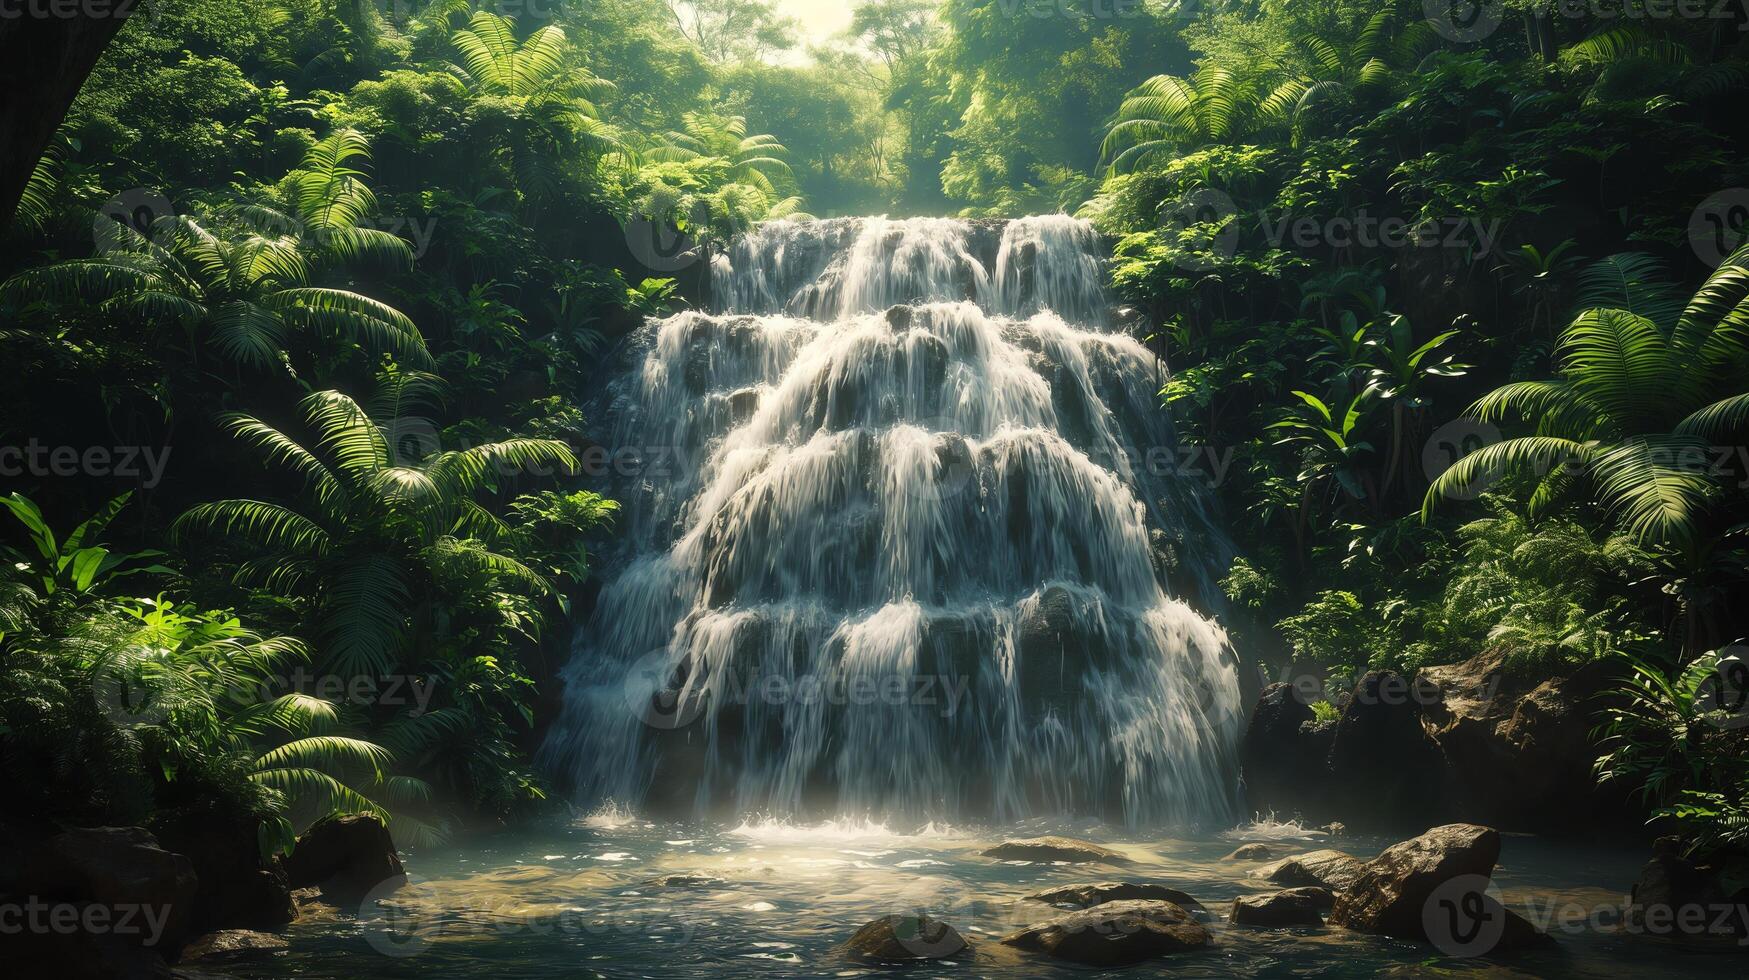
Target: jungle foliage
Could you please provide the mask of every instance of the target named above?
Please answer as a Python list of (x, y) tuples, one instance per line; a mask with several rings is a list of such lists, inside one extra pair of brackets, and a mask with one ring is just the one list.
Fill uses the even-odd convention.
[[(264, 849), (333, 809), (388, 812), (421, 841), (464, 821), (508, 818), (544, 795), (525, 753), (539, 733), (538, 700), (587, 592), (590, 541), (610, 527), (615, 506), (584, 488), (592, 367), (630, 325), (682, 302), (681, 270), (641, 270), (625, 229), (649, 224), (719, 239), (769, 219), (812, 215), (1079, 212), (1113, 240), (1112, 284), (1172, 371), (1160, 395), (1184, 442), (1234, 453), (1224, 479), (1208, 478), (1242, 554), (1208, 604), (1271, 667), (1343, 675), (1454, 662), (1493, 649), (1533, 675), (1603, 664), (1621, 679), (1599, 731), (1600, 775), (1640, 791), (1654, 816), (1708, 847), (1742, 843), (1740, 643), (1748, 631), (1749, 333), (1744, 15), (1599, 17), (1538, 0), (1507, 0), (1492, 31), (1456, 32), (1417, 0), (1176, 3), (1166, 0), (860, 0), (845, 35), (808, 46), (772, 0), (631, 0), (508, 7), (457, 0), (382, 5), (331, 0), (186, 0), (124, 30), (89, 81), (30, 183), (0, 259), (0, 336), (19, 379), (0, 399), (0, 427), (27, 464), (9, 484), (8, 568), (0, 585), (0, 766), (38, 795), (7, 806), (64, 820), (144, 820), (178, 780), (222, 784), (260, 824)], [(400, 678), (422, 697), (300, 686), (306, 676)]]

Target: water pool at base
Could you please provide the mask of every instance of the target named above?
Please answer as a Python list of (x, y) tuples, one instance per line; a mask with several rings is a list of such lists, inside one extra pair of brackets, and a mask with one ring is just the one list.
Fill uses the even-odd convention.
[[(1696, 950), (1621, 931), (1615, 922), (1643, 855), (1507, 836), (1496, 878), (1508, 906), (1534, 919), (1539, 910), (1557, 909), (1554, 948), (1494, 959), (1451, 957), (1427, 946), (1361, 935), (1330, 927), (1264, 931), (1226, 923), (1233, 897), (1275, 889), (1246, 875), (1261, 863), (1222, 860), (1240, 843), (1260, 839), (1302, 851), (1331, 845), (1366, 859), (1394, 841), (1382, 838), (1325, 839), (1290, 826), (1260, 825), (1189, 839), (1115, 834), (1098, 824), (1031, 823), (1000, 828), (926, 828), (901, 835), (876, 824), (752, 822), (733, 827), (648, 822), (609, 810), (577, 821), (471, 841), (450, 851), (410, 855), (407, 887), (354, 908), (316, 907), (288, 929), (289, 950), (262, 961), (223, 970), (228, 976), (328, 978), (767, 977), (851, 977), (898, 973), (908, 977), (1134, 976), (1217, 977), (1716, 977), (1742, 965), (1730, 952)], [(1213, 913), (1214, 948), (1109, 971), (1066, 965), (1000, 945), (999, 936), (1059, 911), (1025, 897), (1050, 887), (1097, 881), (1159, 882), (1191, 893)], [(955, 960), (889, 970), (847, 961), (837, 949), (861, 924), (887, 913), (922, 910), (954, 924), (973, 946)], [(1122, 866), (1001, 862), (978, 853), (1006, 837), (1065, 833), (1104, 843), (1134, 860)], [(653, 884), (672, 876), (693, 876), (687, 883)]]

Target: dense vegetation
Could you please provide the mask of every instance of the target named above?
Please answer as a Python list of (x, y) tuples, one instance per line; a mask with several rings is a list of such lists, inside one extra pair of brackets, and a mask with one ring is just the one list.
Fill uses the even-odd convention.
[[(331, 809), (390, 811), (408, 835), (437, 836), (459, 819), (506, 818), (543, 796), (526, 756), (538, 726), (537, 689), (566, 649), (571, 606), (586, 592), (588, 536), (609, 531), (615, 506), (582, 488), (593, 357), (639, 317), (679, 303), (674, 280), (628, 274), (625, 228), (644, 220), (719, 239), (768, 218), (853, 213), (1082, 213), (1115, 241), (1114, 285), (1175, 370), (1161, 397), (1185, 441), (1236, 453), (1224, 480), (1213, 480), (1242, 554), (1223, 583), (1239, 640), (1267, 663), (1339, 676), (1452, 662), (1500, 648), (1520, 671), (1614, 670), (1621, 696), (1602, 723), (1599, 768), (1709, 848), (1742, 836), (1749, 774), (1739, 707), (1749, 529), (1749, 252), (1740, 251), (1745, 213), (1744, 12), (1717, 8), (1703, 18), (1600, 16), (1537, 0), (1506, 0), (1498, 30), (1455, 29), (1414, 2), (1113, 3), (1108, 0), (864, 0), (846, 37), (807, 49), (766, 0), (533, 5), (517, 17), (461, 0), (377, 7), (334, 0), (188, 0), (125, 29), (81, 94), (31, 185), (0, 260), (0, 341), (19, 370), (0, 402), (6, 444), (24, 451), (0, 608), (0, 761), (16, 788), (7, 817), (142, 822), (178, 787), (209, 786), (260, 822), (267, 846)], [(327, 678), (367, 679), (364, 689), (325, 689)]]

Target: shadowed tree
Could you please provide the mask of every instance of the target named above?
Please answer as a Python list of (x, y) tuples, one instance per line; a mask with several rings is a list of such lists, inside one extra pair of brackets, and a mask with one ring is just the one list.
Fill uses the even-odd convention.
[(135, 0), (117, 0), (113, 5), (71, 4), (70, 16), (18, 16), (0, 16), (0, 123), (0, 227), (9, 225), (25, 189), (73, 100), (105, 48), (139, 5)]

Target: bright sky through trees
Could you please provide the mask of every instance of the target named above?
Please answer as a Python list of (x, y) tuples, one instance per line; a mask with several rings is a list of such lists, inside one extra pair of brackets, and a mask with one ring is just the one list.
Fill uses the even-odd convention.
[(854, 5), (852, 0), (778, 0), (778, 6), (783, 13), (798, 20), (804, 43), (815, 44), (824, 42), (840, 32), (850, 24)]

